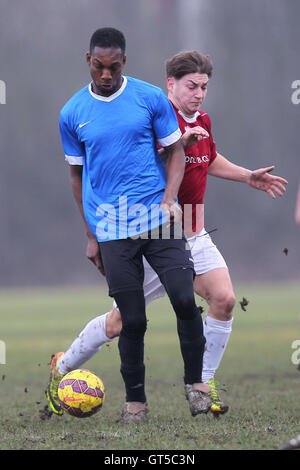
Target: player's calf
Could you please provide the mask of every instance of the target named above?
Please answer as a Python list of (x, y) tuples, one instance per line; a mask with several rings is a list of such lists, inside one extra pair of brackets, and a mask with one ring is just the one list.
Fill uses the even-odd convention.
[(112, 339), (119, 336), (122, 329), (122, 321), (120, 311), (115, 307), (113, 307), (111, 311), (109, 313), (106, 318), (106, 336), (111, 339)]

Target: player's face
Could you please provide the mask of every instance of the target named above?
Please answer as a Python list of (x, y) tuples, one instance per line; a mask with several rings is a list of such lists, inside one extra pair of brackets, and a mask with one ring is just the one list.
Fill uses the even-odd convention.
[(126, 57), (122, 52), (120, 48), (104, 48), (96, 47), (85, 55), (90, 69), (90, 73), (93, 81), (92, 86), (94, 93), (105, 96), (109, 96), (116, 92), (121, 87), (122, 81), (122, 74), (126, 61)]
[(174, 104), (188, 117), (192, 117), (201, 106), (207, 94), (207, 87), (209, 78), (207, 74), (192, 73), (186, 75), (179, 79), (172, 78), (168, 78), (167, 85), (169, 93), (169, 97)]

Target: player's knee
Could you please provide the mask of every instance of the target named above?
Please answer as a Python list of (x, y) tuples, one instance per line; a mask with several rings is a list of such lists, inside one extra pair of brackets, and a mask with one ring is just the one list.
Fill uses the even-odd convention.
[(195, 304), (194, 296), (192, 295), (186, 294), (183, 292), (177, 292), (172, 299), (172, 304), (176, 314), (178, 318), (186, 320), (191, 320), (195, 318), (198, 313), (198, 310)]
[(129, 338), (133, 339), (140, 338), (144, 337), (147, 327), (147, 323), (146, 318), (140, 317), (139, 318), (123, 320), (122, 333), (123, 334)]
[(133, 291), (129, 292), (125, 292), (119, 293), (115, 295), (115, 300), (119, 308), (120, 309), (111, 314), (117, 316), (118, 311), (120, 312), (122, 320), (122, 324), (121, 335), (133, 340), (142, 338), (146, 331), (147, 325), (144, 296), (143, 291)]
[(232, 313), (235, 306), (236, 300), (235, 295), (232, 293), (229, 294), (228, 293), (224, 300), (224, 310), (223, 308), (224, 313), (225, 321), (228, 321), (232, 319)]
[(228, 321), (232, 319), (233, 314), (233, 310), (235, 306), (236, 300), (234, 293), (225, 291), (226, 292), (220, 292), (212, 301), (215, 307), (215, 311), (217, 314), (219, 320)]

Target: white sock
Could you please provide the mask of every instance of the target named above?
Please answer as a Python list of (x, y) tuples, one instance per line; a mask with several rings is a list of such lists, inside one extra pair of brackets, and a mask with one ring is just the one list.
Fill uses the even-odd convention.
[(73, 370), (78, 368), (92, 357), (96, 353), (100, 350), (103, 344), (113, 341), (116, 338), (108, 338), (106, 335), (106, 318), (109, 312), (108, 312), (103, 315), (96, 317), (89, 322), (74, 341), (69, 348), (60, 359), (57, 366), (58, 372), (64, 375)]
[(204, 335), (206, 339), (205, 351), (203, 358), (203, 362), (202, 381), (206, 384), (210, 379), (214, 378), (215, 373), (218, 368), (225, 351), (232, 329), (232, 325), (233, 319), (226, 321), (217, 320), (207, 315), (203, 321)]

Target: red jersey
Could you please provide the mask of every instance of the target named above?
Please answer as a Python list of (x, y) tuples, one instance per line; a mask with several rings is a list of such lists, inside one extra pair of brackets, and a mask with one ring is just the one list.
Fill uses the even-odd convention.
[[(208, 166), (213, 162), (217, 155), (216, 148), (211, 131), (211, 122), (207, 113), (201, 110), (195, 113), (194, 118), (189, 118), (185, 116), (173, 105), (176, 113), (181, 132), (184, 134), (188, 128), (200, 126), (206, 130), (209, 134), (209, 138), (203, 138), (195, 144), (189, 147), (185, 148), (185, 159), (186, 163), (184, 177), (179, 190), (178, 201), (183, 210), (183, 216), (184, 230), (188, 236), (189, 233), (199, 233), (202, 229), (204, 225), (203, 203), (207, 182)], [(191, 219), (192, 214), (192, 224), (190, 223)]]

